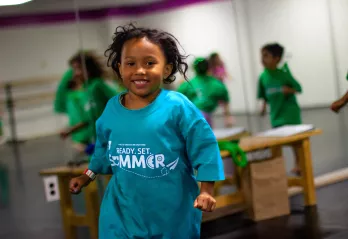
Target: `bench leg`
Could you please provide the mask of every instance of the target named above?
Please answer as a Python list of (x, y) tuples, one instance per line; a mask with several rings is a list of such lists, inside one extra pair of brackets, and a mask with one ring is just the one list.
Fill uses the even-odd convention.
[(63, 225), (65, 233), (65, 238), (68, 239), (76, 239), (77, 237), (76, 227), (75, 227), (71, 224), (70, 217), (73, 214), (72, 197), (69, 191), (69, 182), (70, 178), (68, 177), (62, 176), (58, 176), (59, 187), (60, 197), (60, 204), (62, 217), (63, 221)]
[(99, 205), (99, 199), (97, 182), (98, 181), (94, 180), (87, 187), (86, 186), (84, 191), (86, 206), (86, 217), (88, 221), (88, 227), (89, 225), (91, 239), (98, 239), (98, 222), (100, 206)]
[(303, 188), (305, 204), (307, 206), (311, 206), (316, 205), (316, 191), (314, 181), (313, 169), (312, 164), (312, 159), (310, 146), (310, 142), (309, 138), (307, 138), (302, 141), (294, 146), (300, 165)]

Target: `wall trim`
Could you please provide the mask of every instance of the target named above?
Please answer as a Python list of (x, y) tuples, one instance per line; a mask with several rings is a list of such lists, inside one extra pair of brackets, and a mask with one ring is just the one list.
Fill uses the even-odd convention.
[[(146, 14), (150, 14), (161, 11), (166, 11), (194, 4), (211, 2), (222, 1), (226, 0), (167, 0), (162, 2), (156, 2), (144, 5), (136, 6), (111, 7), (98, 9), (88, 10), (83, 10), (79, 11), (79, 16), (82, 21), (86, 21), (101, 20), (107, 18), (111, 18), (125, 16), (138, 16)], [(65, 12), (52, 12), (48, 13), (26, 14), (22, 15), (22, 14), (4, 16), (0, 16), (0, 28), (6, 28), (23, 26), (34, 25), (53, 24), (60, 23), (75, 22), (75, 12), (73, 10)]]

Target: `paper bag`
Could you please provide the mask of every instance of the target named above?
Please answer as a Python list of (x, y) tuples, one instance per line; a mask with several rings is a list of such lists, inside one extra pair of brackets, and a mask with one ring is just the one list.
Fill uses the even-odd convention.
[(283, 157), (278, 157), (276, 158), (253, 162), (252, 161), (244, 171), (243, 169), (242, 178), (242, 186), (245, 199), (247, 203), (248, 213), (251, 218), (255, 221), (269, 219), (280, 216), (288, 215), (290, 212), (288, 193), (288, 188), (286, 172)]

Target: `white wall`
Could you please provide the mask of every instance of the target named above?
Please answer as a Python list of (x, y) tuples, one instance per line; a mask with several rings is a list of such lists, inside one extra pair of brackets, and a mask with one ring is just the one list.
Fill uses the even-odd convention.
[(336, 56), (339, 83), (340, 89), (339, 94), (342, 95), (346, 93), (348, 88), (348, 83), (346, 79), (348, 72), (348, 33), (347, 29), (348, 23), (348, 1), (344, 0), (331, 0), (329, 6), (331, 11), (332, 21), (333, 38), (335, 46), (334, 52)]
[[(7, 81), (40, 77), (49, 77), (56, 76), (58, 79), (68, 67), (68, 59), (80, 48), (76, 24), (72, 23), (54, 24), (50, 25), (2, 29), (0, 31), (1, 36), (0, 41), (1, 50), (0, 59), (0, 63), (1, 81)], [(47, 104), (43, 103), (29, 108), (21, 108), (16, 110), (18, 136), (22, 138), (32, 137), (37, 135), (54, 133), (66, 125), (66, 121), (65, 117), (59, 117), (53, 113), (52, 103)], [(101, 26), (104, 22), (85, 22), (81, 24), (81, 31), (84, 39), (83, 44), (86, 48), (101, 50), (104, 48), (102, 40), (104, 37)], [(31, 94), (35, 92), (42, 92), (47, 91), (54, 92), (56, 84), (38, 85), (30, 88), (18, 89), (14, 92), (14, 96), (22, 94)], [(5, 125), (9, 116), (5, 113)], [(7, 130), (6, 134), (9, 135), (7, 126)], [(2, 92), (1, 98), (4, 97)]]
[(301, 106), (318, 106), (327, 105), (336, 98), (336, 88), (334, 84), (335, 76), (329, 27), (328, 14), (326, 0), (303, 0), (299, 1), (295, 0), (236, 0), (246, 5), (246, 15), (248, 19), (250, 31), (249, 32), (250, 43), (249, 47), (252, 55), (252, 65), (257, 69), (252, 71), (257, 73), (254, 77), (255, 85), (259, 73), (263, 70), (260, 61), (260, 47), (266, 43), (271, 42), (278, 42), (286, 47), (287, 54), (293, 55), (289, 60), (290, 68), (303, 87), (303, 93), (298, 98)]
[[(220, 1), (201, 4), (178, 9), (163, 13), (157, 13), (143, 16), (139, 21), (141, 25), (163, 29), (173, 34), (180, 42), (186, 53), (193, 56), (189, 58), (189, 62), (192, 63), (193, 58), (199, 56), (207, 56), (213, 52), (219, 52), (226, 63), (228, 71), (232, 77), (228, 82), (228, 87), (232, 97), (232, 107), (234, 111), (245, 111), (245, 105), (244, 96), (242, 88), (241, 70), (239, 65), (238, 50), (235, 31), (232, 5), (230, 1)], [(183, 78), (178, 76), (178, 82)]]

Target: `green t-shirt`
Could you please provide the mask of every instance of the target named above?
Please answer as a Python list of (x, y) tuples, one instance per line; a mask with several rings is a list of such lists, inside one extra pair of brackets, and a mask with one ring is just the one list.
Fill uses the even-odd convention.
[[(66, 95), (66, 105), (65, 109), (69, 119), (69, 125), (74, 126), (80, 123), (89, 123), (90, 121), (89, 117), (87, 113), (84, 109), (85, 104), (87, 99), (85, 90), (70, 90)], [(94, 132), (92, 131), (92, 127), (87, 126), (77, 131), (72, 134), (72, 140), (75, 142), (84, 143), (88, 143), (92, 142), (94, 136)]]
[(301, 124), (301, 115), (300, 108), (297, 102), (295, 94), (285, 95), (283, 92), (283, 87), (287, 86), (292, 88), (299, 92), (303, 91), (302, 90), (300, 84), (286, 71), (282, 69), (270, 70), (265, 69), (263, 73), (260, 76), (258, 84), (258, 90), (257, 97), (266, 101), (270, 106), (270, 115), (272, 127), (277, 127), (282, 126), (288, 124)]
[(59, 84), (56, 92), (56, 96), (54, 102), (54, 111), (58, 113), (67, 113), (67, 108), (66, 110), (67, 102), (67, 95), (70, 90), (68, 89), (68, 85), (69, 81), (73, 78), (73, 71), (72, 69), (68, 69), (64, 74)]
[(192, 79), (188, 82), (185, 82), (180, 85), (177, 91), (183, 94), (199, 109), (204, 112), (209, 113), (213, 112), (217, 107), (220, 101), (229, 102), (229, 95), (228, 91), (226, 87), (222, 82), (215, 78), (211, 76), (200, 76), (198, 75)]
[(108, 101), (110, 99), (118, 93), (116, 89), (111, 87), (100, 78), (90, 79), (86, 84), (85, 82), (85, 88), (87, 92), (88, 101), (85, 102), (90, 103), (85, 105), (85, 110), (89, 112), (94, 122), (101, 116)]
[(118, 92), (115, 88), (111, 87), (100, 78), (90, 79), (87, 83), (86, 81), (84, 88), (86, 89), (84, 110), (88, 114), (90, 121), (89, 127), (92, 129), (90, 129), (94, 134), (94, 139), (96, 135), (96, 131), (95, 124), (98, 118), (101, 116), (108, 101), (110, 99), (118, 93)]

